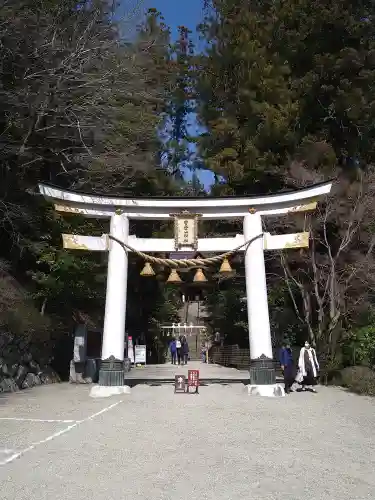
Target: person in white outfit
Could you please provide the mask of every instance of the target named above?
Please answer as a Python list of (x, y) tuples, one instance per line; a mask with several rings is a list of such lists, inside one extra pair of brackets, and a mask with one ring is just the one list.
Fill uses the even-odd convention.
[(317, 380), (319, 373), (319, 369), (320, 369), (315, 349), (311, 346), (309, 342), (305, 342), (304, 348), (303, 346), (300, 352), (298, 365), (299, 369), (299, 373), (301, 380), (302, 391), (308, 390), (312, 392), (316, 393), (316, 391), (313, 387), (317, 385)]
[(181, 349), (182, 345), (181, 340), (181, 335), (176, 341), (177, 359), (178, 365), (182, 364), (181, 363), (182, 357)]

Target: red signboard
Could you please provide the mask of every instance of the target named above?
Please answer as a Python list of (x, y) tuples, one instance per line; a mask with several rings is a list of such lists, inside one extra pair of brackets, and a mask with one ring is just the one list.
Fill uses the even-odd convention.
[(193, 387), (197, 390), (194, 392), (198, 392), (199, 382), (199, 370), (188, 370), (188, 388)]

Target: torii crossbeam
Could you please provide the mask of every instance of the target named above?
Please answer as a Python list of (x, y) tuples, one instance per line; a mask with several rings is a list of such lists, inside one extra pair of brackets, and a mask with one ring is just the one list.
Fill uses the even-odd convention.
[[(256, 197), (190, 198), (126, 198), (91, 195), (69, 191), (45, 184), (39, 184), (40, 193), (48, 200), (53, 202), (56, 210), (64, 213), (79, 214), (89, 218), (110, 218), (110, 235), (138, 251), (145, 252), (171, 252), (195, 249), (201, 252), (215, 252), (220, 253), (232, 250), (263, 233), (262, 218), (271, 215), (280, 215), (314, 210), (319, 198), (330, 193), (332, 182), (326, 182), (303, 189), (271, 195)], [(264, 257), (264, 250), (308, 247), (309, 234), (304, 232), (295, 234), (275, 235), (264, 233), (262, 237), (255, 239), (245, 250), (245, 268), (250, 350), (250, 378), (249, 393), (270, 396), (283, 395), (283, 389), (276, 382), (271, 340)], [(99, 384), (102, 393), (118, 393), (125, 385), (123, 365), (125, 332), (128, 261), (127, 253), (119, 243), (105, 236), (99, 237), (64, 234), (63, 239), (64, 248), (80, 250), (109, 252), (104, 329)], [(129, 234), (129, 219), (175, 219), (175, 239), (141, 238)], [(197, 219), (226, 219), (243, 218), (243, 234), (230, 238), (199, 238), (197, 234)]]

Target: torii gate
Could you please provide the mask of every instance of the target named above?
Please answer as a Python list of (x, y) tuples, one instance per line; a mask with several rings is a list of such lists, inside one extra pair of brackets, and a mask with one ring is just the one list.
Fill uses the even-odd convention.
[[(56, 211), (94, 218), (110, 218), (110, 236), (142, 252), (162, 252), (189, 251), (193, 248), (199, 252), (224, 252), (232, 250), (249, 241), (254, 240), (245, 249), (245, 267), (250, 353), (250, 377), (249, 394), (259, 394), (265, 396), (283, 396), (283, 389), (276, 382), (270, 331), (264, 256), (264, 250), (308, 247), (309, 232), (273, 236), (262, 231), (262, 217), (314, 210), (319, 198), (330, 193), (332, 182), (326, 182), (303, 189), (258, 197), (182, 198), (167, 197), (159, 198), (128, 198), (101, 196), (79, 193), (44, 184), (39, 185), (40, 194), (53, 203)], [(64, 248), (70, 249), (109, 252), (105, 313), (99, 385), (93, 389), (92, 395), (107, 395), (128, 392), (129, 388), (125, 384), (123, 369), (128, 269), (128, 256), (122, 245), (104, 235), (100, 237), (69, 235), (63, 235)], [(135, 235), (129, 235), (129, 219), (174, 219), (175, 223), (175, 239), (139, 238)], [(225, 219), (243, 218), (243, 235), (225, 238), (198, 238), (198, 219)]]

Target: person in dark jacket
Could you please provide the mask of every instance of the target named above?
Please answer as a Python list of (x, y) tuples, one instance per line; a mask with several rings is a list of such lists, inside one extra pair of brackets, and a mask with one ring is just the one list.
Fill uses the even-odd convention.
[(207, 361), (207, 349), (205, 343), (202, 343), (201, 348), (201, 357), (202, 363), (206, 363)]
[(181, 346), (181, 358), (182, 364), (188, 365), (187, 364), (189, 352), (189, 348), (187, 340), (185, 336), (182, 337)]
[(180, 336), (176, 339), (177, 361), (178, 365), (180, 365), (181, 364), (182, 356), (181, 348), (182, 344), (182, 337)]
[(287, 394), (291, 393), (291, 388), (294, 382), (295, 378), (295, 370), (292, 352), (289, 342), (284, 342), (280, 351), (279, 355), (279, 359), (284, 378), (285, 392)]
[(175, 365), (176, 364), (176, 360), (177, 352), (176, 341), (173, 337), (169, 345), (169, 348), (171, 356), (171, 363)]

